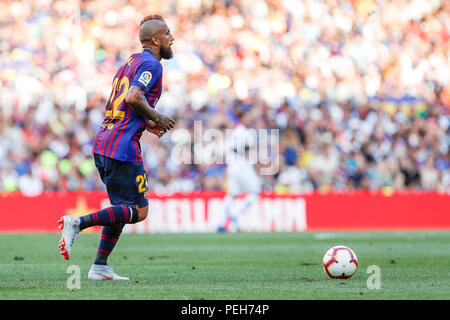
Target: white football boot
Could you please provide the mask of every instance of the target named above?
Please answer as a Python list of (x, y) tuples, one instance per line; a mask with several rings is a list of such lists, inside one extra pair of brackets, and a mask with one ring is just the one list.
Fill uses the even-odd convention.
[(105, 265), (103, 265), (93, 264), (90, 269), (88, 275), (88, 279), (91, 280), (129, 280), (129, 278), (127, 277), (122, 277), (113, 272), (113, 268), (109, 266)]
[(58, 221), (62, 236), (59, 242), (58, 246), (60, 249), (60, 254), (63, 255), (64, 259), (69, 260), (71, 253), (71, 248), (75, 240), (78, 236), (80, 231), (79, 224), (80, 226), (80, 219), (77, 217), (66, 216), (62, 216)]

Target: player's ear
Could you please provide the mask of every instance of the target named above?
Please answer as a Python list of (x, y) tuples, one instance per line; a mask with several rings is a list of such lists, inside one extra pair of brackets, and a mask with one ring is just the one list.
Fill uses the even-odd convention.
[(160, 38), (158, 36), (154, 35), (153, 37), (152, 35), (152, 42), (155, 46), (159, 46), (160, 44)]

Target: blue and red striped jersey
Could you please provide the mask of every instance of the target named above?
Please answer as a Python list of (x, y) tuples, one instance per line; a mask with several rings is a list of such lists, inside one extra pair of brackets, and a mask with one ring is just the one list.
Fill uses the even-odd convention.
[(130, 105), (126, 102), (125, 97), (130, 86), (138, 86), (143, 90), (150, 106), (154, 109), (160, 97), (162, 89), (162, 66), (159, 60), (155, 58), (150, 51), (146, 50), (142, 52), (131, 55), (127, 62), (122, 65), (117, 71), (113, 80), (112, 91), (106, 106), (106, 111), (104, 120), (96, 136), (93, 147), (93, 153), (101, 155), (121, 161), (130, 162), (142, 162), (141, 152), (140, 138), (148, 121), (137, 114)]

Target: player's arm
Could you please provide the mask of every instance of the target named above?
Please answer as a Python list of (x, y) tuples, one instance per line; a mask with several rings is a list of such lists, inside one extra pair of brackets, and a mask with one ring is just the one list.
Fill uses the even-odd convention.
[(175, 122), (172, 118), (160, 114), (153, 109), (148, 103), (146, 96), (150, 89), (157, 85), (157, 81), (161, 80), (162, 72), (162, 68), (161, 64), (150, 61), (145, 61), (138, 66), (133, 79), (131, 79), (129, 89), (125, 98), (127, 103), (133, 108), (138, 115), (145, 119), (153, 121), (163, 130), (167, 131), (173, 128)]
[(146, 119), (150, 120), (154, 122), (159, 126), (166, 132), (174, 127), (175, 121), (171, 117), (160, 114), (150, 107), (145, 96), (144, 91), (140, 87), (131, 85), (126, 95), (125, 100), (134, 110), (137, 113), (142, 117)]

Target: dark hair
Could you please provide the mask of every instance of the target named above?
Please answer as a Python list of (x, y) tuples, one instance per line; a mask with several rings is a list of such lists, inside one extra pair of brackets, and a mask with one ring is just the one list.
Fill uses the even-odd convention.
[(143, 18), (140, 23), (140, 25), (141, 27), (143, 23), (150, 20), (159, 20), (164, 22), (164, 18), (160, 15), (154, 14), (156, 15), (148, 15)]

